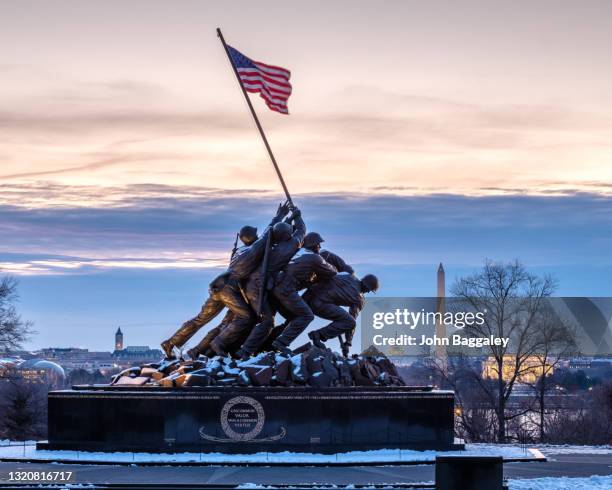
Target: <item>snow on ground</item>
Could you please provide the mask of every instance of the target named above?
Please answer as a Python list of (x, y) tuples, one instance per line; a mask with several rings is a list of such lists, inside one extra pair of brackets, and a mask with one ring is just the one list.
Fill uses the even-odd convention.
[[(278, 490), (279, 486), (277, 485), (266, 485), (254, 483), (243, 483), (236, 486), (237, 489), (258, 490), (262, 489), (265, 490)], [(359, 489), (366, 490), (374, 490), (382, 488), (387, 488), (389, 489), (396, 488), (397, 484), (389, 483), (391, 484), (361, 485), (360, 484)], [(342, 485), (344, 484), (333, 484), (326, 487), (336, 490), (355, 490), (356, 488), (354, 484)], [(435, 484), (430, 481), (426, 481), (422, 482), (410, 482), (411, 485), (427, 486), (427, 488), (431, 488)], [(288, 487), (281, 487), (285, 490), (293, 490), (304, 487), (301, 487), (286, 486)], [(401, 481), (399, 484), (403, 484)]]
[(36, 445), (36, 441), (31, 440), (27, 441), (18, 441), (3, 439), (1, 440), (0, 441), (0, 448), (1, 448), (5, 446), (17, 446), (21, 447), (26, 446), (31, 446)]
[(562, 445), (544, 445), (538, 445), (538, 447), (545, 455), (562, 454), (604, 454), (602, 455), (612, 454), (612, 446), (607, 445), (593, 446)]
[[(608, 489), (612, 488), (612, 476), (593, 476), (586, 478), (554, 478), (550, 477), (542, 478), (519, 480), (509, 480), (509, 490), (573, 490)], [(246, 483), (238, 486), (237, 488), (244, 489), (259, 489), (274, 488), (273, 486), (269, 486), (252, 483)], [(354, 489), (353, 485), (344, 486), (344, 485), (333, 486), (338, 489)], [(424, 481), (422, 484), (429, 483)]]
[(291, 452), (242, 454), (204, 453), (188, 453), (166, 454), (121, 452), (107, 453), (100, 452), (36, 450), (34, 445), (15, 445), (0, 447), (0, 458), (15, 458), (49, 460), (68, 460), (77, 461), (81, 460), (98, 461), (129, 462), (139, 463), (148, 462), (198, 462), (216, 464), (230, 463), (277, 462), (311, 463), (360, 462), (394, 462), (399, 461), (434, 462), (436, 455), (481, 456), (502, 456), (506, 458), (533, 458), (533, 454), (528, 449), (511, 445), (502, 446), (482, 444), (466, 444), (466, 451), (422, 451), (390, 449), (367, 451), (358, 451), (328, 455), (323, 454), (295, 453)]
[(580, 490), (603, 489), (612, 489), (612, 475), (605, 476), (593, 476), (585, 478), (556, 478), (550, 477), (519, 480), (509, 480), (509, 490)]

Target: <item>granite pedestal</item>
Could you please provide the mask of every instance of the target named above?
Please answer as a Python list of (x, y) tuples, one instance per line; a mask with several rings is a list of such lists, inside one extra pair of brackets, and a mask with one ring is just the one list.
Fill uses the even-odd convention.
[(454, 395), (452, 391), (435, 391), (405, 387), (351, 387), (329, 388), (295, 387), (263, 387), (151, 388), (84, 386), (49, 393), (49, 442), (39, 444), (39, 448), (97, 451), (176, 452), (184, 451), (238, 453), (293, 451), (298, 452), (329, 453), (390, 448), (446, 450), (454, 448)]

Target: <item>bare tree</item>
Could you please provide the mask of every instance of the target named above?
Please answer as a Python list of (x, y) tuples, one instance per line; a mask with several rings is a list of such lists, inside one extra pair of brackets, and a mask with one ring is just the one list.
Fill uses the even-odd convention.
[(494, 440), (497, 430), (497, 420), (487, 398), (488, 392), (480, 387), (484, 384), (491, 383), (491, 380), (483, 380), (481, 370), (477, 369), (474, 360), (460, 354), (449, 357), (444, 364), (440, 363), (431, 363), (431, 369), (435, 372), (435, 376), (440, 380), (440, 386), (451, 389), (455, 392), (455, 398), (456, 432), (457, 436), (471, 442), (490, 442)]
[(6, 353), (21, 348), (22, 343), (27, 340), (32, 333), (32, 322), (24, 321), (18, 313), (15, 304), (18, 300), (17, 287), (17, 280), (7, 275), (0, 278), (0, 353)]
[(475, 274), (464, 278), (458, 279), (451, 289), (452, 294), (457, 297), (473, 310), (486, 313), (482, 324), (475, 323), (466, 327), (464, 332), (471, 337), (485, 337), (508, 338), (513, 339), (506, 345), (491, 345), (486, 348), (494, 364), (492, 382), (482, 377), (477, 377), (480, 387), (485, 394), (484, 398), (497, 416), (497, 440), (501, 443), (506, 442), (506, 422), (525, 414), (530, 407), (511, 412), (507, 410), (507, 404), (516, 383), (532, 369), (528, 361), (537, 351), (540, 340), (538, 336), (538, 320), (546, 298), (550, 296), (556, 287), (552, 278), (548, 276), (540, 277), (530, 273), (517, 261), (506, 263), (498, 263), (486, 260), (482, 270)]
[(537, 393), (537, 408), (539, 435), (540, 442), (545, 442), (546, 431), (545, 424), (547, 393), (552, 385), (547, 379), (558, 366), (561, 360), (577, 353), (577, 340), (575, 331), (569, 323), (563, 320), (553, 313), (550, 308), (543, 308), (538, 325), (537, 337), (538, 347), (534, 355), (537, 362), (538, 379), (534, 386)]
[(592, 390), (582, 390), (570, 397), (562, 398), (566, 401), (564, 409), (556, 410), (548, 410), (546, 416), (546, 443), (558, 444), (609, 445), (612, 440), (612, 383), (605, 383), (594, 387)]

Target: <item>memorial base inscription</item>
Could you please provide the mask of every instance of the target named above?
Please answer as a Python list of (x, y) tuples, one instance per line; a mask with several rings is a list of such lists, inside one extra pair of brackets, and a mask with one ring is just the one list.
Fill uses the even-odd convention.
[(217, 387), (185, 389), (110, 387), (89, 387), (49, 393), (49, 441), (38, 444), (39, 448), (96, 451), (180, 452), (184, 451), (238, 453), (293, 451), (297, 452), (330, 453), (388, 448), (409, 449), (454, 449), (454, 394), (450, 391), (435, 391), (405, 387), (350, 387), (317, 389), (309, 387), (259, 387), (239, 388)]

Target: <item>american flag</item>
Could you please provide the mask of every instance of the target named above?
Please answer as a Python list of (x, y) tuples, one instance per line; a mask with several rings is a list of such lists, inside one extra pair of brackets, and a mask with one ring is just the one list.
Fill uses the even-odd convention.
[(252, 60), (247, 57), (234, 48), (228, 45), (227, 47), (233, 64), (237, 70), (242, 84), (248, 92), (257, 93), (263, 98), (270, 109), (283, 114), (289, 114), (288, 109), (287, 102), (292, 90), (292, 87), (289, 81), (290, 77), (290, 71), (283, 68)]

